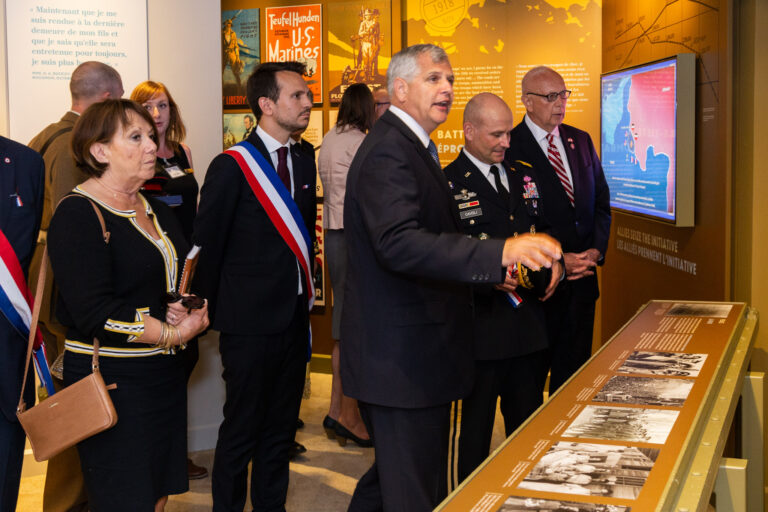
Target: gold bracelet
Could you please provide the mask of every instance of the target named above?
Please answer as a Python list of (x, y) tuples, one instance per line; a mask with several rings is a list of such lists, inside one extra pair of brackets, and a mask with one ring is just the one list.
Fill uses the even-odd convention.
[(163, 338), (164, 332), (164, 324), (165, 323), (161, 322), (161, 331), (159, 336), (155, 344), (157, 346), (159, 346), (161, 343)]

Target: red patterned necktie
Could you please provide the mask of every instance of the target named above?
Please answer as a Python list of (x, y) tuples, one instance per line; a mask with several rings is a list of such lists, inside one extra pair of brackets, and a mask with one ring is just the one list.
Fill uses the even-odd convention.
[(551, 133), (547, 135), (548, 147), (548, 158), (558, 177), (563, 187), (570, 202), (571, 206), (575, 206), (573, 187), (564, 166), (561, 155), (557, 147), (554, 143), (554, 137)]
[(290, 194), (291, 192), (291, 188), (290, 175), (287, 163), (287, 158), (288, 148), (284, 146), (277, 149), (278, 158), (277, 173), (282, 182), (285, 186)]

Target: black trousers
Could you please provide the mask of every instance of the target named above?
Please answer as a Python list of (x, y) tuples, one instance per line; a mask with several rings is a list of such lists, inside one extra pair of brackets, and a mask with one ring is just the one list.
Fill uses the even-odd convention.
[[(15, 511), (18, 496), (24, 452), (25, 434), (18, 421), (11, 421), (0, 411), (0, 510)], [(17, 342), (14, 338), (10, 341)]]
[(595, 299), (592, 291), (584, 290), (586, 283), (575, 282), (569, 282), (569, 288), (559, 291), (545, 303), (545, 308), (549, 338), (550, 381), (549, 388), (550, 397), (566, 381), (590, 358), (591, 354), (595, 308)]
[(289, 450), (294, 440), (304, 382), (308, 347), (308, 315), (303, 297), (297, 297), (297, 305), (293, 319), (285, 332), (272, 335), (237, 335), (220, 333), (220, 352), (224, 369), (223, 376), (226, 386), (226, 399), (224, 407), (224, 419), (220, 427), (215, 453), (212, 477), (213, 511), (242, 512), (245, 506), (248, 463), (252, 463), (250, 490), (253, 511), (284, 511), (289, 479)]
[(356, 487), (348, 511), (353, 512), (427, 512), (432, 510), (447, 496), (447, 465), (450, 404), (418, 409), (394, 408), (359, 402), (361, 414), (375, 447), (375, 460), (373, 465), (361, 478)]
[(496, 411), (497, 399), (501, 399), (500, 407), (503, 416), (506, 437), (510, 435), (542, 404), (545, 379), (547, 355), (545, 349), (530, 354), (501, 360), (476, 361), (475, 380), (471, 394), (462, 400), (461, 413), (461, 424), (457, 470), (460, 483), (488, 457), (490, 448)]

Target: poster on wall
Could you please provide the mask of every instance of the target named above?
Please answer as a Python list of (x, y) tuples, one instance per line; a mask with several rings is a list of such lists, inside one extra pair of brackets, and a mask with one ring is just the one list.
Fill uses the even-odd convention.
[(566, 2), (546, 0), (537, 3), (534, 9), (526, 2), (509, 2), (502, 0), (470, 0), (459, 2), (425, 0), (417, 2), (408, 0), (405, 5), (407, 44), (433, 43), (443, 47), (448, 54), (455, 76), (453, 105), (447, 121), (431, 135), (437, 145), (442, 164), (446, 165), (456, 158), (463, 144), (462, 120), (464, 107), (471, 98), (481, 92), (491, 92), (503, 98), (513, 111), (515, 125), (522, 120), (525, 113), (521, 100), (521, 81), (526, 72), (538, 65), (547, 65), (563, 75), (566, 87), (573, 92), (567, 103), (566, 122), (592, 134), (593, 141), (600, 138), (600, 113), (599, 109), (602, 42), (602, 9), (599, 1), (593, 0)]
[(239, 109), (248, 108), (246, 93), (246, 79), (260, 62), (260, 31), (259, 8), (249, 9), (227, 10), (222, 11), (222, 36), (221, 40), (222, 52), (222, 83), (223, 109)]
[(251, 113), (233, 113), (233, 114), (223, 114), (223, 149), (226, 150), (232, 146), (242, 141), (247, 139), (256, 126), (255, 116)]
[(7, 51), (10, 137), (16, 140), (28, 141), (49, 123), (56, 121), (71, 105), (69, 83), (72, 72), (81, 63), (94, 60), (104, 62), (117, 70), (127, 91), (134, 85), (148, 79), (147, 20), (147, 2), (130, 2), (123, 0), (14, 0), (5, 2)]
[(323, 204), (319, 201), (316, 206), (317, 208), (317, 214), (315, 226), (315, 233), (316, 237), (315, 248), (315, 263), (314, 267), (313, 280), (315, 288), (315, 298), (314, 307), (325, 306), (325, 292), (326, 288), (325, 277), (325, 259), (324, 242), (323, 219)]
[(298, 61), (306, 65), (305, 80), (313, 96), (313, 103), (322, 104), (322, 4), (278, 7), (269, 7), (265, 9), (265, 22), (266, 62)]
[(391, 9), (389, 0), (368, 0), (362, 3), (356, 2), (347, 2), (333, 3), (328, 6), (328, 37), (329, 97), (331, 105), (338, 105), (344, 92), (349, 85), (356, 83), (366, 83), (372, 90), (386, 85), (386, 70), (391, 57)]

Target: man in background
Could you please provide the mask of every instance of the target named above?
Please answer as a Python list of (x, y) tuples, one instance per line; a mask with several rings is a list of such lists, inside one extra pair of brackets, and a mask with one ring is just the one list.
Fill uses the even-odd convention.
[(347, 395), (356, 398), (375, 447), (375, 462), (358, 483), (348, 510), (355, 512), (373, 510), (405, 512), (432, 510), (447, 494), (448, 422), (451, 402), (470, 393), (473, 373), (471, 312), (469, 283), (502, 283), (507, 265), (520, 261), (535, 268), (549, 266), (561, 256), (559, 244), (546, 235), (524, 234), (516, 238), (477, 241), (459, 232), (459, 217), (454, 210), (448, 182), (440, 167), (437, 150), (429, 134), (445, 121), (452, 105), (454, 75), (445, 51), (435, 45), (412, 45), (393, 56), (386, 75), (392, 106), (374, 125), (354, 157), (348, 174), (344, 213), (344, 223), (349, 255), (344, 308), (342, 316), (341, 373)]
[[(44, 184), (44, 164), (39, 155), (25, 146), (0, 136), (0, 253), (2, 257), (1, 265), (7, 268), (5, 273), (20, 280), (22, 287), (26, 289), (27, 273), (35, 246), (43, 208)], [(17, 419), (16, 414), (25, 369), (28, 338), (24, 326), (12, 323), (10, 318), (22, 319), (13, 314), (18, 309), (9, 300), (3, 300), (0, 309), (0, 510), (11, 511), (16, 509), (24, 452), (25, 434)], [(34, 406), (34, 370), (30, 369), (27, 377), (24, 400), (28, 408)], [(0, 280), (0, 291), (6, 298), (15, 296), (8, 292), (22, 293), (27, 290), (19, 289), (14, 278), (12, 282)]]
[(219, 349), (221, 355), (226, 397), (215, 453), (212, 477), (213, 511), (242, 512), (245, 505), (248, 467), (251, 463), (250, 496), (253, 510), (284, 510), (289, 478), (289, 457), (293, 450), (309, 346), (309, 308), (314, 289), (311, 280), (316, 211), (316, 173), (314, 159), (289, 142), (291, 133), (307, 128), (312, 106), (311, 95), (302, 76), (305, 66), (297, 62), (266, 63), (257, 66), (246, 83), (248, 100), (258, 125), (245, 142), (214, 158), (206, 174), (193, 236), (194, 244), (202, 246), (195, 283), (201, 295), (208, 299), (212, 328), (220, 332)]
[(377, 87), (373, 92), (375, 108), (375, 119), (378, 120), (389, 108), (391, 104), (389, 94), (386, 87)]
[[(547, 335), (543, 304), (538, 295), (520, 286), (516, 277), (504, 285), (477, 285), (473, 288), (474, 308), (474, 344), (475, 376), (471, 393), (461, 401), (461, 426), (459, 439), (457, 484), (465, 479), (489, 454), (497, 403), (500, 397), (506, 437), (510, 435), (542, 403), (546, 360)], [(513, 113), (501, 98), (490, 93), (480, 93), (465, 105), (463, 125), (465, 144), (458, 157), (445, 168), (445, 173), (452, 186), (454, 205), (461, 219), (462, 231), (480, 240), (506, 238), (525, 233), (544, 233), (546, 228), (540, 217), (537, 187), (530, 164), (516, 161), (513, 168), (503, 163), (513, 124)], [(552, 267), (553, 271), (544, 298), (551, 296), (562, 275), (562, 266), (559, 262)]]
[[(93, 104), (108, 99), (121, 98), (124, 92), (120, 75), (114, 68), (97, 61), (87, 61), (75, 68), (70, 78), (71, 107), (58, 122), (48, 125), (28, 145), (43, 156), (46, 170), (44, 208), (38, 245), (30, 270), (33, 288), (36, 282), (45, 241), (46, 232), (54, 210), (60, 199), (89, 177), (75, 165), (70, 152), (71, 132), (80, 114)], [(43, 512), (64, 512), (87, 509), (85, 490), (77, 450), (73, 447), (48, 460), (43, 503)], [(51, 363), (63, 352), (65, 330), (55, 317), (54, 285), (51, 277), (46, 284), (40, 314), (40, 328), (44, 338), (47, 353)], [(55, 385), (60, 388), (63, 382), (54, 378)]]
[(589, 134), (583, 131), (563, 123), (567, 101), (571, 91), (567, 90), (563, 78), (551, 68), (540, 66), (530, 70), (522, 80), (522, 102), (526, 109), (526, 117), (513, 129), (505, 160), (512, 166), (516, 160), (528, 161), (538, 172), (537, 182), (541, 199), (542, 215), (563, 247), (567, 283), (563, 283), (545, 306), (549, 336), (550, 396), (591, 356), (595, 303), (599, 295), (596, 267), (603, 264), (608, 242), (611, 221), (609, 189), (600, 162)]

